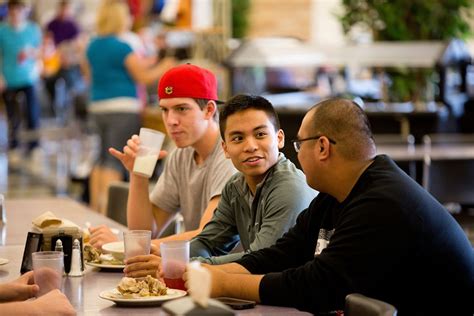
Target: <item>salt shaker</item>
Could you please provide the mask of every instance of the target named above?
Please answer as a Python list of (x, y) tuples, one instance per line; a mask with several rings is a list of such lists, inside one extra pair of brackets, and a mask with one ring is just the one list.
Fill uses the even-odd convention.
[(59, 239), (57, 239), (56, 242), (55, 247), (55, 251), (63, 252), (63, 245), (61, 240)]
[(71, 265), (71, 269), (68, 275), (73, 277), (77, 276), (81, 276), (83, 275), (82, 270), (81, 258), (80, 247), (80, 243), (78, 239), (75, 239), (73, 243), (72, 250)]
[(186, 230), (184, 224), (184, 218), (181, 213), (177, 213), (175, 217), (175, 233), (177, 234), (184, 233)]
[(2, 194), (0, 194), (0, 224), (6, 224), (7, 220), (6, 215), (6, 210), (4, 200), (4, 195)]

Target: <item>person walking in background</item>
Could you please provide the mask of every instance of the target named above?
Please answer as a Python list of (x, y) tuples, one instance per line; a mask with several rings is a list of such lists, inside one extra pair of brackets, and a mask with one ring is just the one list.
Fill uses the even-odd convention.
[(45, 73), (45, 86), (51, 99), (52, 108), (54, 115), (62, 115), (55, 112), (70, 105), (72, 100), (56, 100), (56, 89), (64, 89), (60, 95), (68, 99), (81, 93), (84, 95), (85, 85), (80, 66), (80, 62), (83, 57), (84, 49), (80, 37), (80, 28), (72, 16), (71, 0), (60, 0), (58, 4), (57, 12), (54, 18), (46, 24), (45, 37), (47, 41), (51, 36), (53, 41), (52, 44), (59, 58), (59, 69), (53, 73)]
[[(9, 124), (9, 148), (12, 149), (10, 157), (10, 162), (19, 159), (20, 155), (16, 150), (19, 144), (18, 133), (23, 116), (26, 117), (27, 129), (31, 131), (38, 130), (40, 123), (40, 108), (35, 85), (37, 84), (39, 77), (40, 47), (42, 39), (41, 31), (38, 25), (28, 20), (28, 15), (29, 9), (24, 1), (16, 0), (8, 0), (8, 15), (6, 23), (0, 24), (0, 50), (1, 62), (0, 91), (2, 91), (7, 113)], [(39, 144), (35, 139), (28, 144), (28, 148), (27, 155)]]
[(137, 94), (136, 83), (150, 84), (158, 80), (163, 73), (175, 63), (173, 59), (165, 59), (150, 68), (136, 52), (120, 38), (121, 34), (127, 32), (131, 23), (128, 6), (122, 1), (109, 0), (103, 1), (98, 11), (96, 27), (97, 37), (93, 38), (89, 44), (86, 51), (87, 62), (84, 68), (90, 79), (91, 103), (88, 108), (91, 119), (95, 124), (101, 139), (100, 159), (90, 175), (90, 204), (93, 209), (105, 214), (107, 192), (109, 184), (114, 181), (124, 180), (125, 170), (121, 163), (108, 154), (108, 147), (121, 148), (131, 134), (137, 133), (141, 125), (140, 114), (140, 101)]
[(79, 26), (73, 18), (71, 10), (71, 0), (59, 0), (57, 12), (54, 18), (48, 23), (46, 27), (46, 31), (52, 34), (55, 45), (58, 46), (63, 43), (77, 39), (80, 33), (80, 29)]

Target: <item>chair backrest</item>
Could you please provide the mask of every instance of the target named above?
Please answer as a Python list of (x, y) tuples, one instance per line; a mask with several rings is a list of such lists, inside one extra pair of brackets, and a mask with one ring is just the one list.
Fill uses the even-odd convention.
[(108, 191), (107, 216), (115, 221), (127, 226), (127, 203), (128, 199), (129, 185), (127, 182), (118, 181), (110, 184)]
[[(406, 136), (401, 134), (375, 134), (373, 135), (376, 146), (383, 150), (383, 148), (398, 147), (404, 146), (407, 152), (415, 152), (415, 140), (414, 136), (410, 134)], [(409, 176), (416, 180), (416, 161), (407, 159), (402, 161), (398, 161), (394, 159), (399, 167), (405, 171)]]
[(396, 308), (392, 305), (387, 303), (380, 300), (374, 299), (357, 293), (353, 293), (346, 296), (345, 301), (345, 306), (344, 315), (347, 316), (396, 316), (397, 312)]
[(474, 134), (432, 134), (423, 136), (424, 151), (423, 176), (422, 184), (424, 188), (442, 203), (458, 203), (464, 205), (474, 205)]
[[(121, 181), (117, 181), (110, 184), (108, 193), (107, 216), (112, 219), (126, 226), (127, 226), (127, 205), (129, 189), (129, 183)], [(174, 219), (162, 232), (159, 237), (165, 237), (170, 235), (175, 234), (176, 221)]]

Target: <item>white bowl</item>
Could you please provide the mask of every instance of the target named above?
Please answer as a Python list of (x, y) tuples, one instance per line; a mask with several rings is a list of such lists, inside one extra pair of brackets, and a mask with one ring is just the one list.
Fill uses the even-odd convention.
[(124, 245), (123, 241), (116, 241), (118, 242), (113, 242), (102, 245), (102, 249), (104, 253), (108, 253), (112, 254), (113, 257), (118, 260), (124, 260)]

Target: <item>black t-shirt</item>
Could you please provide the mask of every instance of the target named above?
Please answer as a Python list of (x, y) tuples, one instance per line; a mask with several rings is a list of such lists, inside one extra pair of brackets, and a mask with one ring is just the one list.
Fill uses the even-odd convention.
[(315, 313), (322, 311), (343, 310), (345, 296), (351, 293), (359, 293), (394, 304), (401, 314), (453, 314), (459, 315), (462, 310), (472, 314), (474, 298), (474, 252), (462, 229), (443, 206), (407, 175), (388, 157), (383, 155), (377, 157), (361, 176), (347, 198), (341, 203), (329, 195), (321, 193), (299, 217), (295, 226), (273, 246), (247, 255), (237, 261), (253, 274), (265, 274), (260, 284), (260, 297), (263, 304), (291, 306)]

